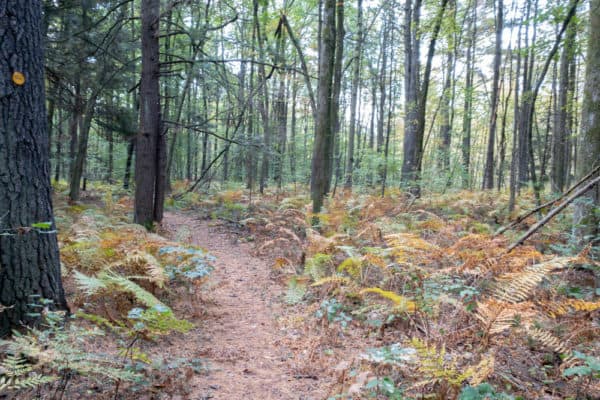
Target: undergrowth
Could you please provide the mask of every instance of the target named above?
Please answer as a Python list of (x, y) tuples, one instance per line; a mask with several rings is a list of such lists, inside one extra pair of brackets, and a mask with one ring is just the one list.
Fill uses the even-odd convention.
[[(186, 389), (182, 382), (188, 376), (186, 370), (204, 374), (203, 362), (196, 360), (171, 360), (170, 356), (156, 351), (163, 338), (174, 338), (196, 328), (189, 319), (198, 314), (196, 308), (202, 307), (200, 293), (213, 268), (214, 258), (201, 248), (170, 241), (137, 225), (130, 224), (131, 198), (114, 196), (113, 187), (95, 187), (84, 203), (67, 205), (59, 194), (55, 200), (63, 276), (71, 311), (69, 316), (49, 311), (44, 299), (32, 299), (32, 312), (38, 313), (43, 321), (39, 327), (15, 331), (12, 338), (0, 342), (0, 392), (21, 398), (60, 399), (74, 396), (98, 398), (130, 398), (153, 392), (157, 386), (165, 393), (185, 393)], [(192, 309), (174, 310), (173, 305), (187, 299)]]
[[(568, 232), (569, 219), (562, 216), (524, 244), (508, 254), (506, 249), (512, 240), (537, 220), (531, 216), (514, 230), (496, 237), (493, 233), (520, 213), (534, 206), (533, 194), (523, 195), (513, 213), (507, 211), (508, 197), (503, 193), (448, 192), (443, 195), (427, 194), (417, 201), (391, 189), (384, 197), (341, 194), (329, 200), (322, 214), (311, 215), (308, 198), (285, 192), (268, 193), (250, 207), (247, 194), (241, 191), (211, 198), (217, 210), (226, 198), (246, 205), (241, 234), (256, 243), (256, 253), (273, 259), (273, 275), (286, 277), (288, 284), (285, 301), (290, 307), (304, 307), (323, 339), (311, 353), (329, 354), (331, 346), (357, 346), (356, 340), (364, 341), (363, 357), (345, 371), (333, 398), (437, 398), (442, 399), (591, 398), (600, 395), (600, 386), (589, 364), (580, 354), (597, 359), (600, 349), (595, 338), (600, 332), (598, 321), (600, 294), (596, 287), (600, 272), (595, 249), (583, 248), (572, 240)], [(367, 351), (366, 343), (383, 343)], [(320, 224), (313, 225), (316, 216)]]

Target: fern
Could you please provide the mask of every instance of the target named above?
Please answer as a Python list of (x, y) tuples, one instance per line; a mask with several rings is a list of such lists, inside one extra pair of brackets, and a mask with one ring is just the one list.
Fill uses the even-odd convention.
[(5, 358), (0, 364), (0, 392), (7, 390), (11, 390), (32, 389), (53, 381), (57, 378), (49, 375), (45, 376), (33, 371), (33, 368), (26, 358), (20, 356), (16, 356), (12, 354), (7, 354)]
[(402, 311), (411, 312), (416, 311), (417, 307), (415, 302), (403, 296), (397, 294), (393, 292), (384, 290), (379, 288), (367, 288), (360, 291), (360, 294), (373, 293), (392, 301), (396, 307)]
[(360, 279), (362, 271), (362, 260), (357, 257), (348, 257), (336, 268), (339, 273), (347, 272), (346, 273), (356, 280)]
[(557, 353), (562, 354), (569, 354), (563, 361), (568, 361), (571, 357), (570, 350), (567, 344), (560, 339), (553, 335), (547, 331), (535, 327), (531, 327), (526, 330), (531, 338), (537, 341), (544, 347)]
[(473, 372), (469, 382), (473, 385), (478, 385), (484, 382), (494, 373), (495, 363), (495, 356), (491, 355), (487, 357), (483, 357), (476, 367), (472, 369)]
[(325, 277), (332, 265), (332, 256), (327, 254), (317, 253), (312, 257), (306, 260), (305, 273), (311, 277), (315, 282)]
[(332, 275), (318, 280), (311, 285), (312, 286), (314, 287), (321, 286), (328, 284), (337, 285), (348, 285), (352, 282), (349, 278), (337, 275)]
[(447, 356), (445, 346), (438, 350), (435, 346), (428, 346), (423, 340), (414, 337), (411, 341), (411, 346), (416, 350), (419, 361), (417, 369), (422, 375), (424, 379), (415, 385), (419, 386), (439, 382), (445, 382), (455, 388), (460, 387), (465, 380), (472, 376), (474, 372), (472, 368), (468, 368), (464, 372), (460, 372), (457, 366), (454, 358)]
[(548, 274), (557, 269), (564, 268), (573, 258), (557, 258), (552, 260), (528, 267), (523, 272), (515, 273), (508, 273), (497, 277), (492, 286), (492, 296), (499, 300), (514, 304), (520, 302), (524, 301), (531, 297), (537, 287), (544, 279)]
[(532, 319), (536, 314), (530, 307), (526, 307), (530, 304), (525, 304), (521, 307), (516, 307), (512, 304), (496, 301), (492, 299), (484, 303), (478, 301), (475, 316), (483, 325), (485, 336), (498, 334), (517, 325), (518, 322), (528, 321)]
[(567, 314), (570, 312), (592, 312), (600, 309), (600, 301), (595, 302), (591, 302), (582, 300), (574, 299), (566, 299), (559, 302), (555, 302), (548, 304), (541, 304), (547, 311), (550, 316), (554, 318)]
[(80, 290), (90, 296), (97, 294), (101, 289), (107, 289), (107, 284), (102, 280), (92, 276), (88, 276), (80, 272), (75, 270), (74, 273), (75, 275), (75, 279)]
[(132, 294), (139, 302), (149, 307), (153, 307), (157, 305), (165, 305), (149, 292), (134, 282), (127, 278), (110, 271), (103, 271), (95, 277), (91, 277), (76, 271), (76, 276), (75, 277), (79, 287), (89, 295), (96, 295), (102, 290), (109, 290), (113, 288)]
[(112, 284), (121, 288), (122, 290), (131, 294), (139, 301), (143, 304), (149, 307), (153, 307), (157, 305), (165, 305), (148, 291), (126, 277), (108, 271), (104, 271), (98, 276), (103, 280), (109, 284)]
[[(84, 339), (104, 334), (100, 331), (81, 328), (71, 324), (68, 329), (57, 326), (51, 326), (50, 330), (42, 331), (35, 329), (30, 329), (24, 334), (15, 334), (10, 341), (0, 341), (8, 360), (12, 354), (21, 354), (23, 359), (29, 361), (28, 365), (18, 360), (12, 360), (11, 365), (15, 367), (13, 375), (20, 375), (19, 381), (25, 382), (25, 378), (30, 376), (31, 380), (26, 384), (55, 380), (55, 375), (47, 374), (48, 370), (54, 374), (66, 371), (96, 379), (105, 382), (107, 378), (114, 381), (135, 381), (141, 378), (140, 374), (127, 370), (120, 359), (114, 358), (107, 354), (96, 353), (84, 347)], [(5, 369), (4, 362), (0, 366), (0, 370)], [(1, 375), (10, 378), (8, 374), (4, 373)], [(40, 375), (39, 371), (44, 371), (44, 375)], [(17, 381), (13, 379), (11, 385)]]
[(435, 245), (429, 243), (421, 238), (417, 235), (408, 233), (399, 233), (385, 236), (385, 240), (390, 249), (391, 253), (398, 264), (403, 264), (408, 262), (416, 256), (437, 249)]
[(123, 263), (128, 264), (140, 264), (145, 266), (149, 281), (155, 284), (159, 287), (162, 288), (169, 278), (168, 277), (160, 263), (154, 256), (146, 252), (138, 251), (134, 251), (126, 257)]

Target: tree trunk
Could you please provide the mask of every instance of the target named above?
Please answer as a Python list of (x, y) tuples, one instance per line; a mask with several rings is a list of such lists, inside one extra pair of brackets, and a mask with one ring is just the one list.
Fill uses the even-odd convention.
[(477, 19), (477, 10), (476, 3), (474, 2), (471, 16), (469, 18), (469, 28), (470, 34), (467, 45), (466, 64), (466, 71), (465, 94), (463, 118), (462, 128), (463, 128), (462, 146), (461, 150), (463, 171), (462, 172), (462, 188), (469, 188), (471, 183), (470, 174), (471, 140), (472, 121), (473, 97), (474, 57), (477, 29), (476, 21)]
[(339, 153), (340, 145), (339, 141), (340, 123), (339, 113), (340, 105), (340, 96), (342, 89), (344, 45), (345, 28), (344, 27), (344, 0), (338, 0), (336, 4), (335, 48), (334, 60), (333, 83), (333, 90), (331, 104), (331, 135), (327, 144), (329, 153), (326, 158), (326, 169), (329, 173), (326, 185), (326, 193), (330, 191), (334, 167), (334, 156), (337, 161), (337, 167), (339, 167)]
[[(577, 169), (577, 174), (580, 178), (585, 175), (600, 162), (600, 39), (600, 0), (590, 0), (590, 23), (585, 78), (584, 95), (582, 113), (580, 142)], [(576, 204), (574, 215), (574, 226), (577, 237), (583, 242), (593, 240), (597, 241), (599, 232), (599, 222), (598, 214), (593, 212), (593, 207), (600, 207), (600, 185), (596, 185), (585, 194)]]
[(127, 155), (123, 183), (123, 187), (125, 190), (129, 189), (130, 180), (131, 174), (131, 167), (133, 159), (135, 148), (136, 138), (130, 138), (127, 149)]
[(554, 129), (552, 140), (552, 157), (551, 178), (552, 190), (555, 192), (562, 192), (566, 186), (569, 170), (569, 146), (571, 126), (568, 125), (570, 112), (573, 107), (569, 104), (572, 100), (572, 94), (570, 78), (575, 56), (575, 42), (577, 30), (575, 24), (571, 24), (567, 30), (563, 49), (560, 60), (560, 66), (557, 101)]
[(493, 80), (491, 96), (491, 104), (488, 141), (482, 189), (492, 189), (494, 186), (493, 177), (494, 179), (494, 155), (499, 99), (500, 95), (499, 91), (500, 73), (502, 57), (502, 43), (503, 21), (503, 0), (498, 0), (496, 7), (497, 14), (495, 23), (496, 31), (495, 47)]
[(346, 171), (345, 188), (352, 189), (353, 179), (356, 129), (358, 123), (357, 118), (357, 113), (358, 95), (360, 83), (360, 76), (362, 57), (363, 35), (363, 15), (362, 0), (357, 0), (357, 9), (358, 13), (357, 20), (357, 33), (353, 71), (352, 87), (350, 111), (351, 112), (348, 138)]
[(417, 197), (420, 197), (420, 179), (422, 163), (425, 126), (426, 103), (436, 42), (440, 31), (444, 13), (449, 0), (443, 0), (436, 14), (427, 56), (425, 69), (421, 79), (420, 46), (420, 39), (421, 33), (419, 31), (422, 0), (406, 0), (406, 5), (405, 37), (405, 104), (406, 112), (405, 116), (404, 157), (402, 167), (401, 181), (403, 186), (407, 187), (410, 193)]
[(159, 12), (160, 0), (142, 0), (142, 76), (140, 86), (140, 132), (137, 138), (136, 147), (136, 154), (135, 177), (136, 181), (134, 222), (149, 227), (156, 221), (160, 222), (160, 201), (159, 196), (164, 195), (163, 189), (157, 186), (164, 183), (164, 172), (160, 170), (165, 166), (161, 156), (165, 149), (159, 150), (159, 146), (164, 142), (161, 130), (159, 79)]
[(0, 302), (2, 306), (11, 307), (0, 312), (0, 337), (25, 324), (32, 324), (38, 318), (29, 313), (36, 312), (28, 305), (37, 300), (34, 296), (52, 300), (53, 307), (68, 310), (61, 281), (58, 245), (55, 231), (41, 232), (37, 229), (20, 229), (31, 227), (33, 223), (49, 222), (54, 230), (51, 196), (48, 137), (44, 93), (44, 76), (41, 2), (33, 0), (9, 0), (0, 3), (0, 24), (3, 28), (0, 44), (0, 93), (0, 194), (0, 246)]
[(57, 139), (55, 142), (55, 152), (54, 179), (55, 183), (59, 181), (62, 169), (62, 150), (63, 132), (62, 113), (59, 109), (59, 121), (57, 133)]
[(323, 10), (322, 38), (319, 59), (319, 79), (317, 101), (318, 105), (311, 172), (311, 197), (313, 204), (313, 214), (321, 212), (324, 197), (328, 190), (327, 184), (331, 171), (326, 169), (331, 166), (327, 159), (331, 156), (332, 132), (332, 109), (331, 104), (332, 100), (335, 47), (335, 0), (325, 0)]
[(96, 95), (92, 95), (86, 104), (83, 120), (80, 118), (78, 146), (76, 155), (71, 172), (69, 197), (71, 201), (78, 201), (80, 196), (80, 189), (81, 179), (84, 173), (84, 168), (87, 154), (89, 134), (90, 130), (96, 102)]

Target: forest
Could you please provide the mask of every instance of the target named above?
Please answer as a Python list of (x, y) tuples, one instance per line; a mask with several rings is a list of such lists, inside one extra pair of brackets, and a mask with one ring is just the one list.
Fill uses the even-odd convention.
[(437, 400), (600, 399), (600, 0), (0, 0), (0, 399), (128, 399)]

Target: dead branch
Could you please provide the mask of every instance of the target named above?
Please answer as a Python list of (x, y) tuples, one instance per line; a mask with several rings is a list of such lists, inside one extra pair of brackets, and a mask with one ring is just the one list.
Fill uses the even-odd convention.
[(589, 173), (573, 185), (566, 191), (558, 197), (552, 200), (540, 205), (519, 217), (515, 220), (509, 224), (497, 230), (493, 236), (495, 237), (501, 234), (517, 225), (530, 216), (539, 211), (547, 207), (557, 204), (561, 200), (566, 197), (570, 194), (589, 179), (600, 171), (600, 165), (598, 165)]
[(508, 248), (508, 252), (510, 252), (515, 248), (520, 245), (526, 240), (534, 233), (542, 227), (571, 203), (576, 199), (585, 193), (600, 181), (600, 175), (589, 181), (586, 185), (582, 187), (574, 193), (562, 203), (551, 211), (541, 220), (534, 225), (524, 234), (515, 242)]

